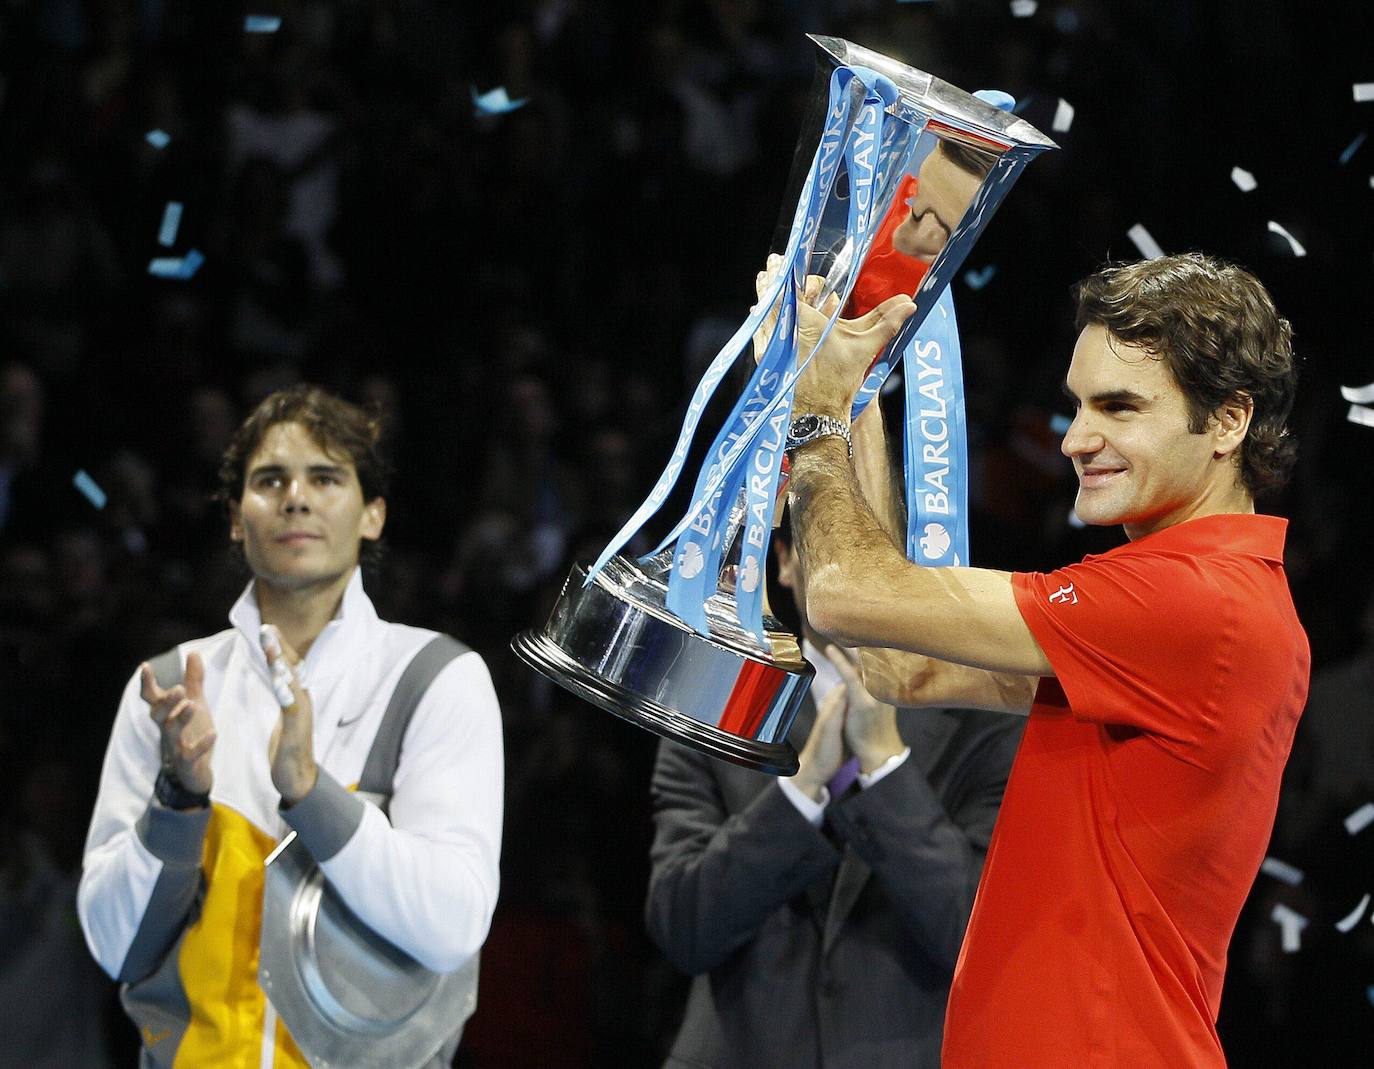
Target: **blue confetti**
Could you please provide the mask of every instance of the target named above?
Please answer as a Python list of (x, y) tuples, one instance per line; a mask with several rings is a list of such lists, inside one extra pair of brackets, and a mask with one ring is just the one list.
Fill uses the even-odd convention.
[(1056, 414), (1051, 417), (1049, 426), (1052, 432), (1058, 435), (1065, 435), (1068, 431), (1072, 422), (1070, 418), (1061, 414)]
[(171, 257), (157, 258), (149, 262), (148, 273), (156, 277), (169, 279), (188, 280), (193, 277), (204, 262), (204, 256), (198, 250), (192, 249), (182, 258)]
[(1362, 131), (1356, 136), (1348, 146), (1344, 149), (1339, 158), (1340, 164), (1346, 165), (1363, 144), (1367, 137), (1367, 133)]
[(1032, 100), (1032, 97), (1027, 96), (1020, 99), (1011, 109), (1013, 114), (1020, 114), (1025, 110)]
[(1374, 1005), (1374, 984), (1366, 987), (1366, 996), (1371, 1005)]
[(145, 141), (154, 148), (160, 150), (164, 149), (171, 141), (170, 135), (161, 129), (154, 129), (145, 134)]
[(471, 90), (475, 116), (507, 114), (521, 107), (528, 102), (528, 97), (512, 101), (505, 87), (500, 86), (480, 95), (474, 85)]
[(973, 93), (974, 97), (1003, 111), (1013, 111), (1017, 105), (1017, 101), (1012, 95), (1001, 90), (991, 89), (981, 89)]
[(170, 247), (175, 244), (184, 206), (181, 202), (169, 201), (165, 207), (158, 235), (158, 243), (165, 247)]
[(77, 471), (73, 478), (73, 484), (78, 491), (83, 494), (97, 510), (103, 509), (107, 501), (107, 496), (90, 475), (83, 469)]
[(976, 291), (985, 287), (995, 275), (997, 270), (996, 265), (988, 265), (976, 271), (971, 269), (964, 274), (964, 281), (970, 288)]
[(267, 34), (274, 33), (280, 28), (282, 20), (276, 16), (254, 15), (246, 15), (244, 27), (246, 33), (262, 33)]

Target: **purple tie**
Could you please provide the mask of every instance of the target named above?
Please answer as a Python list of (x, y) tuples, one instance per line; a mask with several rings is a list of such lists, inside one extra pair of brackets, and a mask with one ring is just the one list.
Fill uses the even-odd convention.
[(840, 798), (858, 778), (860, 771), (860, 764), (857, 757), (852, 757), (845, 762), (840, 767), (827, 783), (828, 789), (832, 800)]

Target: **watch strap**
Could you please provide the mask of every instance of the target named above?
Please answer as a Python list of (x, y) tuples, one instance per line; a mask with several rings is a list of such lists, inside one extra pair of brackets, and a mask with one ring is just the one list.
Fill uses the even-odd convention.
[(170, 768), (165, 766), (160, 769), (154, 785), (154, 796), (159, 804), (166, 808), (184, 810), (207, 807), (209, 803), (209, 793), (201, 794), (190, 791), (182, 785)]

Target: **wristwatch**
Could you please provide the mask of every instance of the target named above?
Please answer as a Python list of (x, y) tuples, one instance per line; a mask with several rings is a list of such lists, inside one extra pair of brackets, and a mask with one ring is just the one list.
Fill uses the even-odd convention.
[(155, 781), (154, 795), (158, 803), (167, 808), (181, 810), (205, 808), (209, 805), (209, 793), (198, 794), (188, 790), (183, 786), (169, 767), (163, 765)]
[(784, 449), (789, 456), (796, 448), (825, 436), (837, 436), (844, 439), (850, 456), (852, 456), (852, 445), (850, 429), (847, 422), (831, 416), (806, 413), (794, 417), (790, 425)]

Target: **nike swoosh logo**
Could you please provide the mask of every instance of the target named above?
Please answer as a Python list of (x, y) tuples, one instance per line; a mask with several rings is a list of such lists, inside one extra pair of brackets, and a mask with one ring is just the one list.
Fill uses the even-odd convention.
[(361, 712), (349, 719), (340, 719), (338, 722), (337, 727), (344, 727), (349, 726), (361, 719), (364, 714), (365, 713)]

